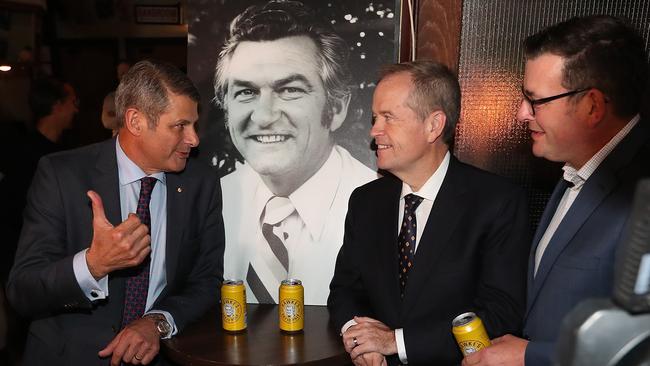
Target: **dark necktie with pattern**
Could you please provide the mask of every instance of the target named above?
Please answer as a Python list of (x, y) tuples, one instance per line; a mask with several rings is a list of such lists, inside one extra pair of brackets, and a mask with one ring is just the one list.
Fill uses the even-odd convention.
[(399, 272), (400, 294), (403, 299), (406, 284), (408, 279), (408, 275), (413, 266), (417, 231), (417, 226), (415, 212), (417, 208), (424, 198), (411, 194), (409, 194), (404, 197), (405, 202), (404, 207), (404, 212), (402, 224), (398, 238), (398, 250)]
[[(128, 270), (127, 271), (128, 276), (126, 284), (122, 325), (123, 328), (134, 320), (139, 318), (144, 314), (147, 298), (149, 283), (150, 261), (150, 256), (146, 256), (148, 257), (139, 265)], [(156, 183), (157, 179), (152, 177), (145, 177), (141, 179), (141, 185), (136, 214), (143, 224), (149, 228), (149, 233), (151, 233), (151, 222), (149, 206), (152, 192)]]

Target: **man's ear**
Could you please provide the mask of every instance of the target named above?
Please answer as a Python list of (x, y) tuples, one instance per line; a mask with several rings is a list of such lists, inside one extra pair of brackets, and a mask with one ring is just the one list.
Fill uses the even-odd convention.
[(603, 119), (607, 111), (608, 100), (606, 95), (598, 89), (592, 88), (586, 94), (582, 100), (580, 101), (581, 107), (587, 120), (588, 125), (591, 127), (597, 126)]
[(58, 113), (59, 111), (63, 106), (65, 102), (65, 100), (58, 100), (52, 105), (51, 110), (51, 114), (54, 115)]
[(424, 120), (425, 128), (425, 132), (427, 136), (427, 142), (432, 143), (442, 136), (443, 131), (445, 126), (447, 122), (445, 113), (440, 110), (436, 110), (431, 112), (428, 117)]
[(142, 113), (138, 109), (134, 108), (128, 108), (125, 113), (125, 117), (124, 126), (132, 135), (136, 136), (140, 136), (144, 128), (146, 128), (146, 119)]
[(332, 115), (331, 123), (329, 128), (331, 133), (339, 128), (345, 120), (347, 113), (351, 97), (352, 95), (348, 94), (341, 98), (337, 98), (334, 103), (330, 106)]

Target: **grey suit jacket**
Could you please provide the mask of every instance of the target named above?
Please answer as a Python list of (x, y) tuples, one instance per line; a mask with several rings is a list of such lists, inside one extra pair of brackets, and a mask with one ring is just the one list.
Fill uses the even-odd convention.
[[(15, 263), (8, 284), (8, 296), (14, 307), (23, 314), (32, 318), (25, 353), (25, 365), (34, 365), (106, 365), (109, 361), (98, 358), (97, 352), (106, 346), (120, 329), (126, 277), (119, 271), (109, 274), (109, 298), (91, 303), (83, 294), (74, 275), (72, 261), (75, 254), (88, 247), (92, 239), (92, 210), (86, 194), (87, 190), (95, 190), (103, 199), (107, 218), (115, 225), (121, 222), (118, 175), (114, 139), (107, 141), (78, 149), (47, 156), (41, 159), (30, 189), (24, 214), (24, 222)], [(167, 173), (167, 228), (166, 265), (167, 285), (152, 308), (167, 311), (173, 316), (179, 331), (214, 305), (217, 300), (223, 272), (224, 234), (221, 212), (221, 192), (217, 175), (196, 161), (189, 161), (183, 173)]]
[(642, 119), (607, 157), (585, 183), (573, 204), (551, 239), (539, 265), (537, 275), (533, 278), (535, 250), (551, 219), (564, 192), (559, 183), (546, 206), (534, 238), (529, 260), (527, 302), (524, 333), (531, 340), (526, 351), (526, 366), (550, 365), (555, 354), (555, 346), (562, 320), (581, 300), (593, 297), (610, 297), (612, 288), (614, 259), (617, 245), (629, 216), (636, 184), (640, 178), (650, 176), (650, 129)]

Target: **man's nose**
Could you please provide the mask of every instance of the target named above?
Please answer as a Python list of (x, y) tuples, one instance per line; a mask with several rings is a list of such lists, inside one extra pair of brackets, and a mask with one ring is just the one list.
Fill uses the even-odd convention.
[(524, 98), (520, 103), (516, 114), (516, 118), (518, 122), (526, 123), (534, 119), (534, 115), (532, 113), (532, 108), (533, 108)]
[(185, 134), (185, 141), (193, 148), (198, 146), (200, 142), (196, 129), (195, 125), (190, 126), (190, 127), (185, 129), (186, 133)]
[(264, 92), (264, 91), (260, 93), (260, 96), (255, 105), (253, 111), (251, 115), (251, 121), (257, 125), (261, 127), (267, 126), (273, 123), (279, 119), (280, 113), (277, 107), (276, 99), (272, 92)]
[(383, 122), (378, 118), (377, 118), (372, 122), (372, 126), (370, 130), (370, 136), (374, 138), (382, 134), (383, 128)]

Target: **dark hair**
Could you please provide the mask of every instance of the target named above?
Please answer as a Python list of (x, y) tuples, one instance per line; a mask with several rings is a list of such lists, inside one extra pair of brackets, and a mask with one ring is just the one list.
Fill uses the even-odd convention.
[(188, 97), (195, 102), (200, 103), (200, 94), (190, 79), (176, 67), (168, 63), (155, 60), (144, 60), (133, 65), (123, 77), (115, 93), (116, 117), (118, 121), (118, 126), (122, 127), (124, 123), (125, 112), (130, 107), (135, 107), (146, 115), (150, 128), (154, 128), (157, 124), (160, 115), (166, 111), (169, 106), (168, 94), (172, 93)]
[(233, 20), (230, 25), (229, 37), (223, 47), (217, 64), (214, 83), (215, 95), (215, 100), (221, 108), (227, 109), (224, 98), (227, 93), (229, 63), (239, 43), (245, 41), (271, 41), (293, 36), (307, 36), (314, 42), (319, 51), (317, 58), (319, 68), (318, 72), (327, 93), (327, 117), (322, 122), (328, 126), (331, 122), (332, 108), (338, 101), (350, 96), (350, 73), (348, 66), (349, 51), (344, 40), (334, 32), (330, 25), (326, 22), (312, 10), (299, 1), (279, 0), (272, 0), (265, 4), (250, 6)]
[(602, 15), (575, 17), (547, 28), (538, 33), (527, 38), (524, 43), (526, 59), (533, 59), (543, 54), (548, 53), (560, 56), (565, 59), (562, 85), (569, 90), (589, 87), (600, 89), (610, 100), (618, 116), (630, 116), (638, 112), (648, 76), (648, 67), (646, 59), (644, 41), (637, 31), (621, 18)]
[(53, 106), (58, 102), (63, 101), (68, 97), (68, 93), (65, 89), (65, 83), (52, 77), (43, 77), (32, 81), (28, 97), (28, 101), (34, 121), (37, 121), (42, 118), (51, 114)]
[(392, 75), (400, 73), (408, 73), (411, 77), (413, 84), (407, 102), (408, 107), (415, 111), (419, 118), (423, 120), (432, 112), (439, 109), (445, 113), (446, 123), (442, 133), (442, 139), (449, 147), (453, 144), (455, 133), (455, 128), (460, 116), (461, 92), (457, 76), (446, 66), (434, 61), (414, 61), (384, 66), (381, 71), (380, 81)]

